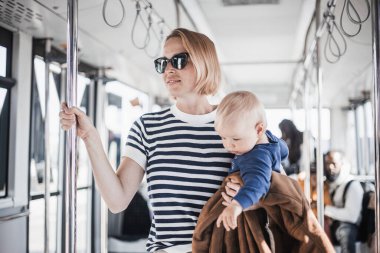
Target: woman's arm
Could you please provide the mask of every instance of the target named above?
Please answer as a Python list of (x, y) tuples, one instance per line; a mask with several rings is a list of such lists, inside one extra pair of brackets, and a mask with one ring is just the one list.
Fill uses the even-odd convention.
[(84, 142), (90, 159), (93, 172), (97, 186), (110, 211), (115, 213), (124, 210), (129, 204), (138, 189), (144, 174), (143, 168), (130, 158), (124, 158), (115, 174), (113, 169), (103, 148), (99, 134), (91, 121), (84, 112), (75, 107), (68, 109), (66, 104), (62, 104), (62, 110), (60, 113), (60, 119), (61, 125), (64, 130), (69, 130), (75, 123), (77, 126), (77, 134)]
[(91, 163), (96, 184), (102, 196), (111, 212), (115, 213), (120, 212), (127, 208), (138, 189), (144, 175), (144, 169), (129, 157), (125, 157), (121, 162), (116, 172), (115, 173), (104, 151), (98, 132), (96, 132), (96, 137), (92, 136), (86, 139), (85, 143)]

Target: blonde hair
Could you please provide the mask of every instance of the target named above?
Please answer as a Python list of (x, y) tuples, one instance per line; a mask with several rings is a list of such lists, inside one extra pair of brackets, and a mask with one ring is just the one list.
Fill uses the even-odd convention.
[(184, 47), (189, 54), (196, 71), (196, 84), (195, 89), (198, 94), (203, 95), (214, 95), (218, 90), (220, 85), (221, 75), (220, 65), (218, 59), (216, 51), (214, 44), (206, 35), (188, 30), (183, 28), (178, 28), (173, 30), (171, 34), (167, 36), (166, 41), (172, 38), (180, 38)]
[(227, 124), (234, 121), (240, 121), (245, 122), (250, 120), (253, 125), (255, 125), (258, 123), (263, 123), (264, 130), (266, 129), (267, 125), (265, 110), (263, 105), (257, 97), (252, 93), (248, 91), (236, 91), (238, 92), (233, 92), (224, 97), (217, 109), (215, 123), (215, 128), (217, 129), (224, 124)]

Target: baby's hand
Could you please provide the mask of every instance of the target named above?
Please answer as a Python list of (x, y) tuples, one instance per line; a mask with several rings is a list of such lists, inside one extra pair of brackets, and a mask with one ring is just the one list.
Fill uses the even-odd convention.
[(227, 231), (230, 231), (230, 229), (235, 229), (237, 226), (237, 217), (241, 214), (243, 210), (241, 205), (235, 200), (233, 200), (223, 211), (220, 215), (217, 220), (217, 227), (219, 228), (222, 221), (223, 225)]

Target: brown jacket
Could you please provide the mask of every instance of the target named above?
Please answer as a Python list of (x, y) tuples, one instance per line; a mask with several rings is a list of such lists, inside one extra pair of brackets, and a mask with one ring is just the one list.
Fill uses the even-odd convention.
[(333, 247), (311, 210), (309, 204), (297, 182), (287, 176), (274, 172), (272, 173), (271, 184), (269, 191), (265, 197), (261, 199), (258, 205), (260, 209), (245, 211), (238, 217), (238, 228), (227, 233), (222, 225), (219, 229), (216, 226), (216, 221), (218, 217), (224, 209), (221, 193), (224, 189), (225, 184), (229, 181), (232, 176), (238, 179), (241, 185), (243, 184), (238, 172), (227, 177), (224, 181), (221, 187), (207, 202), (201, 212), (193, 236), (192, 253), (223, 253), (237, 253), (272, 252), (281, 253), (300, 252), (310, 253), (335, 252)]

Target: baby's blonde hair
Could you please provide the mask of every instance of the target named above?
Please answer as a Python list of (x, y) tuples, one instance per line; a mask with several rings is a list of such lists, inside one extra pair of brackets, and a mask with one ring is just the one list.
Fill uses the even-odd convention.
[(238, 92), (233, 92), (224, 97), (217, 109), (215, 123), (215, 128), (219, 130), (222, 125), (227, 125), (235, 121), (239, 121), (243, 122), (251, 123), (253, 128), (257, 123), (263, 123), (264, 130), (266, 129), (267, 125), (265, 110), (263, 105), (257, 97), (252, 93), (248, 91), (236, 91)]

